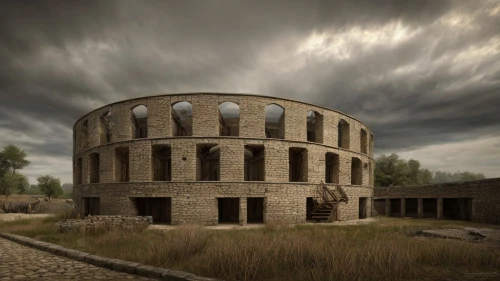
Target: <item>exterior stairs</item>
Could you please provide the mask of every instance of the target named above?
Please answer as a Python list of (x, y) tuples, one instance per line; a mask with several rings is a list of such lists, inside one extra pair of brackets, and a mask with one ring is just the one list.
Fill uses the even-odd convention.
[(313, 198), (313, 209), (311, 213), (311, 218), (316, 221), (323, 222), (329, 222), (333, 221), (337, 219), (337, 211), (338, 205), (342, 202), (348, 203), (348, 198), (346, 194), (340, 185), (333, 186), (332, 188), (327, 187), (322, 180), (317, 189), (317, 197)]

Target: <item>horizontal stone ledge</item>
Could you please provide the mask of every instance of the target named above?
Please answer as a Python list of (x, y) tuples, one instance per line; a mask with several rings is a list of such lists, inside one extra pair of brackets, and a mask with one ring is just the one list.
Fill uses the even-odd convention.
[(155, 267), (138, 263), (92, 255), (81, 251), (66, 248), (50, 243), (38, 241), (27, 237), (6, 233), (0, 233), (0, 237), (13, 241), (17, 243), (58, 255), (87, 263), (112, 270), (138, 275), (159, 280), (174, 281), (222, 281), (222, 280), (199, 276), (191, 273), (175, 270)]

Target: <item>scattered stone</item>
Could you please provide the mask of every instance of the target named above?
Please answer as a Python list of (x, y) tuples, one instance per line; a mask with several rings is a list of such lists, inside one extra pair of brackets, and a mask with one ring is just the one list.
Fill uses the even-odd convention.
[(114, 229), (137, 230), (145, 230), (150, 225), (151, 221), (148, 217), (136, 216), (88, 216), (83, 219), (69, 219), (61, 221), (56, 223), (57, 231), (61, 233), (70, 231), (85, 232), (92, 230), (103, 229)]

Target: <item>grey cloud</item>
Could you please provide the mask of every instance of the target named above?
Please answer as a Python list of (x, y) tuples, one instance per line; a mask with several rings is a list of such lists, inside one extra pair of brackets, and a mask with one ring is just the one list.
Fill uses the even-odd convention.
[[(496, 107), (500, 102), (500, 52), (480, 50), (481, 46), (490, 46), (499, 35), (500, 17), (487, 15), (500, 3), (493, 1), (282, 1), (150, 1), (145, 2), (127, 1), (1, 1), (0, 7), (0, 145), (13, 138), (2, 137), (1, 132), (15, 131), (24, 133), (35, 139), (59, 138), (42, 143), (25, 140), (19, 141), (31, 154), (60, 157), (71, 155), (71, 127), (80, 116), (97, 107), (127, 98), (172, 92), (207, 91), (230, 92), (241, 91), (298, 99), (340, 110), (364, 121), (374, 131), (376, 150), (387, 152), (414, 149), (428, 145), (480, 138), (498, 131), (500, 122)], [(313, 34), (330, 34), (325, 44), (333, 44), (341, 36), (345, 36), (345, 48), (350, 54), (349, 59), (341, 60), (334, 56), (297, 54), (297, 48)], [(382, 41), (375, 44), (364, 42), (372, 35), (362, 33), (358, 41), (344, 34), (350, 30), (371, 31), (382, 30), (394, 22), (400, 23), (405, 32), (416, 32), (407, 39), (391, 44)], [(462, 16), (457, 22), (466, 26), (444, 26), (442, 21), (452, 14)], [(29, 120), (42, 120), (46, 125), (46, 131)], [(472, 76), (483, 75), (482, 79), (467, 82)], [(477, 49), (477, 53), (464, 52)], [(451, 18), (450, 24), (458, 23)]]

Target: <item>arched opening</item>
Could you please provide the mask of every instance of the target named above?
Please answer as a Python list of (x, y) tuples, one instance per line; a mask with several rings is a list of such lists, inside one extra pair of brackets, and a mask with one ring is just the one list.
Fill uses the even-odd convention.
[(100, 118), (100, 144), (103, 145), (111, 142), (111, 129), (110, 127), (111, 113), (110, 111), (106, 111)]
[(147, 107), (143, 105), (138, 105), (132, 109), (131, 119), (131, 131), (134, 136), (134, 139), (143, 138), (147, 138)]
[(178, 102), (172, 105), (171, 116), (171, 130), (172, 136), (192, 136), (192, 105), (188, 102), (182, 101), (184, 102)]
[(341, 119), (338, 124), (338, 147), (346, 149), (349, 149), (350, 143), (350, 132), (349, 123), (348, 123), (343, 119)]
[(244, 181), (264, 181), (265, 175), (265, 154), (263, 145), (245, 145), (244, 156)]
[(87, 149), (88, 147), (89, 138), (88, 133), (88, 120), (85, 120), (82, 124), (82, 149)]
[(284, 112), (285, 112), (284, 108), (276, 104), (270, 104), (265, 107), (265, 128), (266, 138), (273, 138), (284, 139), (285, 132), (284, 117)]
[(312, 142), (323, 143), (323, 116), (317, 112), (315, 111), (308, 111), (307, 114), (307, 141)]
[(327, 152), (325, 156), (326, 164), (325, 179), (325, 183), (332, 183), (339, 184), (339, 155), (331, 152)]
[(353, 157), (351, 163), (351, 185), (362, 185), (362, 163), (360, 159), (355, 157)]
[(218, 144), (197, 144), (197, 158), (196, 167), (197, 181), (220, 181), (220, 150)]
[(219, 105), (219, 136), (239, 136), (239, 128), (240, 114), (239, 105), (235, 103), (231, 102), (224, 102)]
[(360, 135), (360, 149), (361, 153), (367, 154), (367, 134), (366, 130), (362, 129), (361, 128)]

